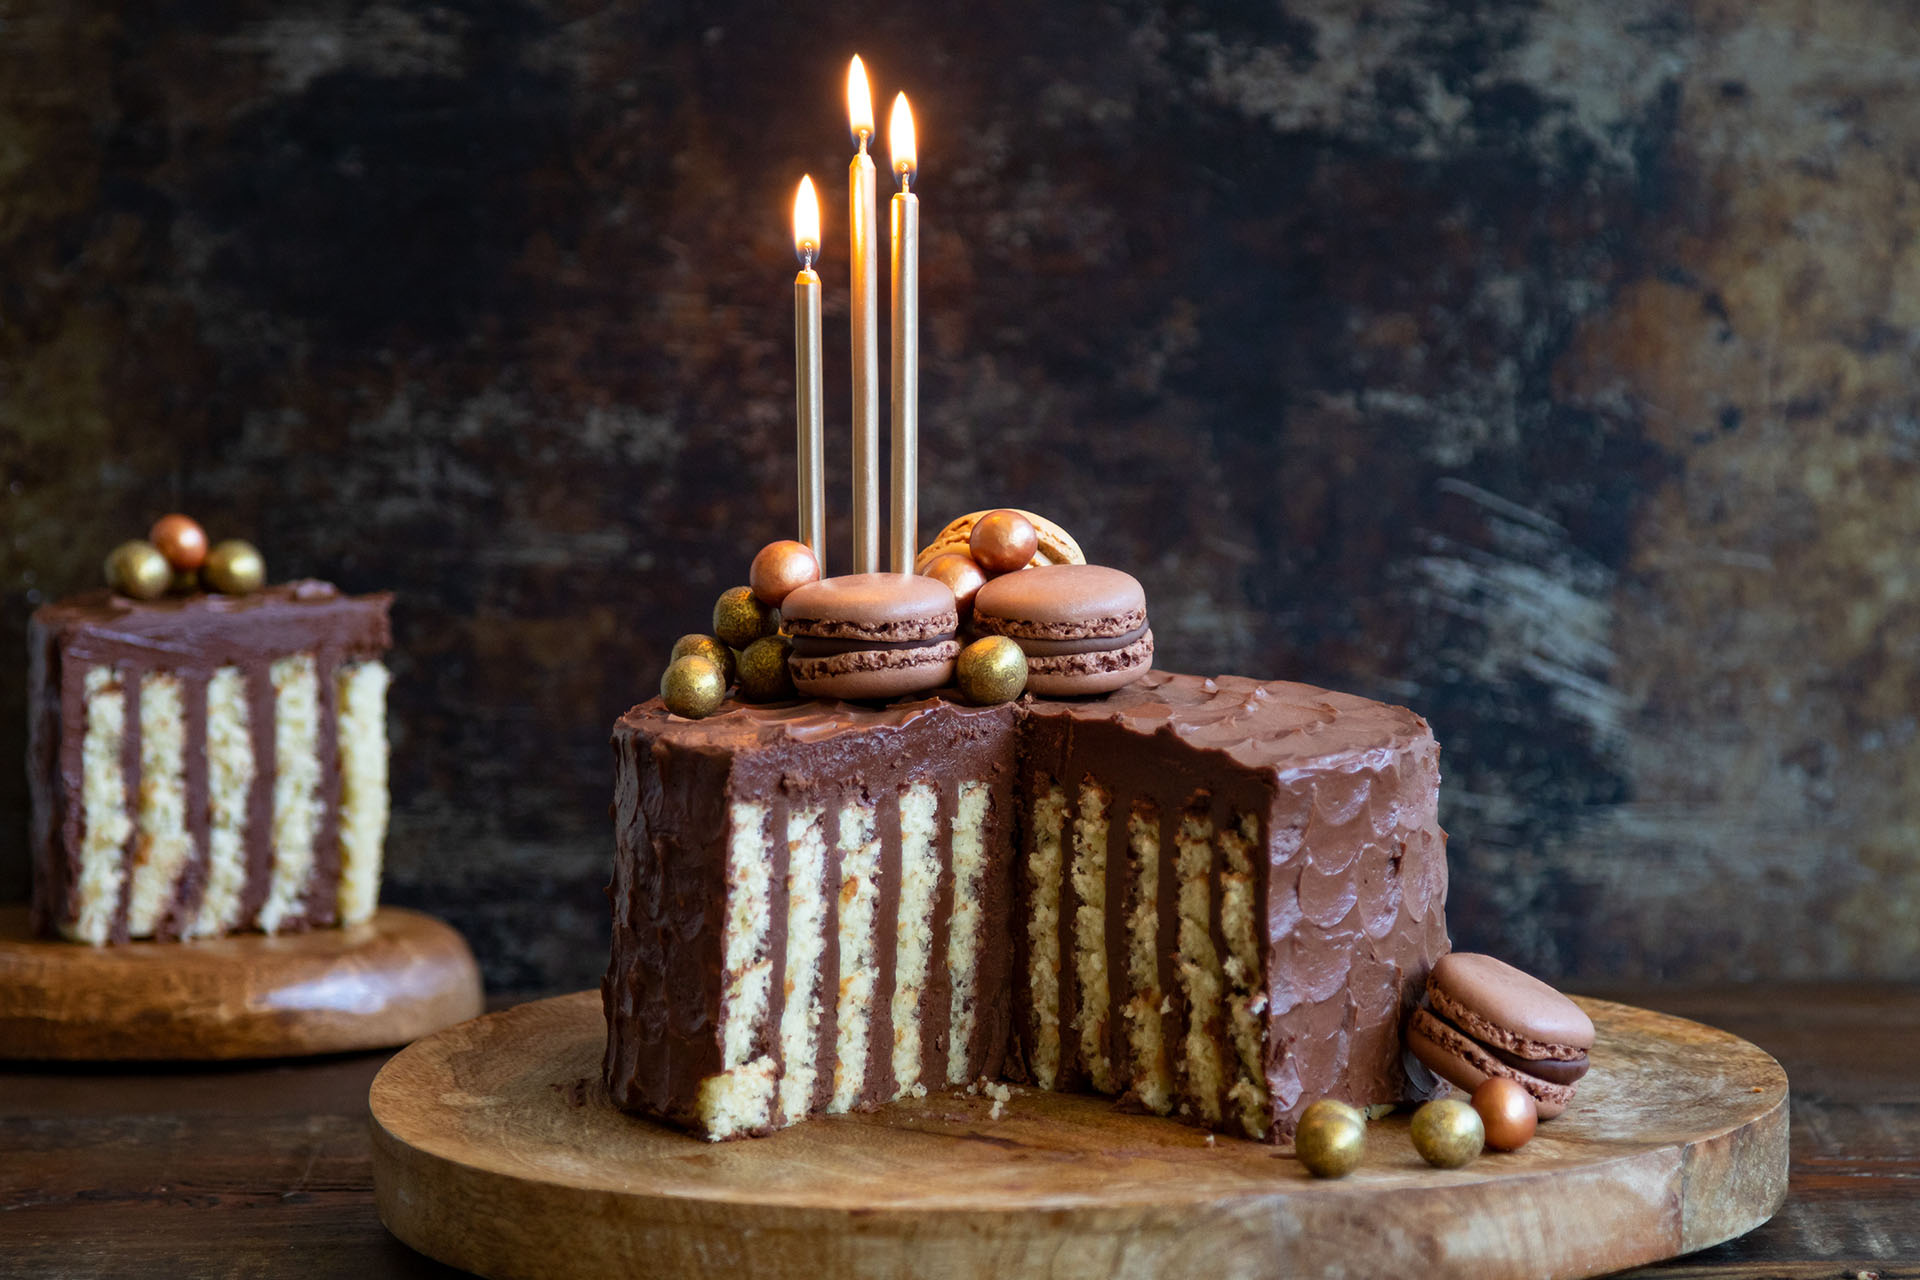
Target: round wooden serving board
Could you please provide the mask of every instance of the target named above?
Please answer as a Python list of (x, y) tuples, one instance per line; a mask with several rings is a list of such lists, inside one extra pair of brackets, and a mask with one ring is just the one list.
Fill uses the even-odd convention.
[(987, 1097), (945, 1093), (864, 1114), (811, 1120), (763, 1139), (711, 1144), (615, 1110), (599, 1081), (604, 1031), (598, 993), (586, 992), (516, 1007), (442, 1032), (396, 1055), (371, 1086), (377, 1206), (396, 1236), (431, 1257), (492, 1277), (736, 1276), (741, 1277), (1200, 1277), (1206, 1279), (1324, 1273), (1496, 1277), (1592, 1275), (1685, 1253), (1750, 1231), (1778, 1208), (1787, 1189), (1787, 1079), (1776, 1061), (1752, 1045), (1709, 1027), (1621, 1005), (1583, 1000), (1599, 1031), (1593, 1067), (1572, 1108), (1519, 1153), (1485, 1156), (1460, 1172), (1431, 1170), (1413, 1152), (1404, 1113), (1373, 1123), (1362, 1169), (1341, 1182), (1313, 1181), (1288, 1151), (1206, 1134), (1164, 1119), (1120, 1113), (1102, 1099), (1017, 1090), (998, 1120)]
[(400, 908), (381, 908), (367, 924), (276, 936), (245, 934), (187, 942), (139, 942), (101, 948), (38, 937), (30, 932), (26, 907), (0, 907), (0, 1058), (68, 1060), (213, 1060), (305, 1055), (395, 1046), (473, 1017), (483, 1009), (480, 974), (461, 934), (437, 919)]

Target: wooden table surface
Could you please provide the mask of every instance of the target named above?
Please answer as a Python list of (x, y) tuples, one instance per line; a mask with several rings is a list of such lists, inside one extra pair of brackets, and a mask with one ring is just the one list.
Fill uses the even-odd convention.
[[(95, 1066), (0, 1065), (0, 1275), (11, 1277), (297, 1276), (304, 1280), (456, 1275), (412, 1252), (384, 1232), (372, 1204), (366, 1093), (386, 1054), (355, 1054), (302, 1063), (125, 1070)], [(1752, 1040), (1782, 1061), (1792, 1083), (1792, 1184), (1787, 1205), (1772, 1221), (1743, 1239), (1636, 1274), (1658, 1276), (1920, 1278), (1920, 987), (1825, 985), (1777, 988), (1595, 988), (1591, 993), (1708, 1022)]]

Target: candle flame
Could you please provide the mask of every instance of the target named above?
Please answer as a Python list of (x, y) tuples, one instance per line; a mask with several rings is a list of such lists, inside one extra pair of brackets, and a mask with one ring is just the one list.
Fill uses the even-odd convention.
[(819, 251), (821, 242), (819, 202), (809, 174), (803, 177), (798, 187), (793, 210), (794, 239), (796, 251), (804, 267), (810, 267)]
[(870, 87), (866, 71), (859, 55), (854, 55), (851, 61), (848, 73), (847, 92), (850, 126), (863, 151), (868, 138), (876, 131)]
[(905, 93), (898, 93), (894, 101), (890, 117), (889, 140), (892, 168), (903, 189), (912, 181), (917, 168), (917, 158), (915, 126)]

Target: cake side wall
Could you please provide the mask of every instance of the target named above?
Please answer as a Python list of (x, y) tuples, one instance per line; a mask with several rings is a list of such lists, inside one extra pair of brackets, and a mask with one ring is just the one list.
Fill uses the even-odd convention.
[(695, 1126), (700, 1082), (722, 1070), (721, 986), (728, 833), (728, 767), (724, 757), (675, 750), (622, 722), (613, 734), (615, 860), (609, 890), (613, 923), (610, 959), (602, 990), (608, 1030), (604, 1064), (608, 1091), (618, 1105)]
[(27, 692), (29, 789), (31, 810), (31, 924), (37, 934), (56, 937), (60, 923), (70, 917), (69, 898), (77, 872), (74, 850), (77, 846), (77, 814), (61, 775), (61, 755), (70, 715), (64, 706), (62, 669), (58, 636), (37, 618), (30, 620), (28, 636), (29, 659)]
[(1264, 1061), (1275, 1142), (1289, 1138), (1302, 1110), (1323, 1096), (1358, 1104), (1415, 1101), (1433, 1094), (1431, 1079), (1409, 1079), (1401, 1050), (1403, 1026), (1431, 966), (1448, 948), (1444, 911), (1447, 879), (1444, 832), (1437, 826), (1438, 748), (1428, 732), (1409, 742), (1369, 751), (1327, 765), (1295, 772), (1283, 782), (1270, 819), (1270, 870), (1264, 896), (1264, 974), (1269, 1012)]

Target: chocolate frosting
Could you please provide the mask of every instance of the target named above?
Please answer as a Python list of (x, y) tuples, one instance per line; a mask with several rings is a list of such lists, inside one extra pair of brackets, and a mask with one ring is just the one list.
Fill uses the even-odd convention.
[[(1017, 776), (1022, 795), (1011, 812), (1026, 814), (1037, 775), (1075, 781), (1090, 773), (1112, 792), (1115, 816), (1140, 798), (1156, 807), (1171, 851), (1171, 831), (1191, 802), (1208, 809), (1218, 830), (1256, 814), (1267, 858), (1256, 856), (1269, 1023), (1265, 1073), (1275, 1115), (1268, 1139), (1285, 1140), (1299, 1111), (1321, 1095), (1368, 1103), (1424, 1097), (1433, 1082), (1407, 1077), (1399, 1033), (1434, 961), (1447, 950), (1445, 837), (1436, 823), (1437, 749), (1425, 720), (1404, 709), (1299, 684), (1151, 673), (1107, 697), (1077, 701), (1028, 698), (1012, 706), (973, 708), (934, 698), (877, 709), (830, 701), (727, 709), (700, 722), (671, 717), (657, 700), (636, 707), (616, 724), (614, 940), (603, 992), (608, 1020), (607, 1083), (621, 1105), (689, 1124), (700, 1079), (720, 1070), (721, 959), (728, 804), (739, 798), (769, 802), (780, 824), (790, 803), (822, 803), (831, 814), (841, 796), (890, 794), (910, 776), (943, 783), (992, 776), (997, 830), (985, 954), (1004, 959), (983, 981), (977, 1072), (1022, 1075), (1032, 1046), (1006, 1039), (1025, 1011), (1023, 908), (1008, 899), (1013, 849), (1008, 790)], [(882, 804), (881, 992), (892, 989), (892, 913), (897, 910), (898, 829)], [(1111, 1009), (1129, 998), (1120, 930), (1109, 930)], [(1169, 956), (1160, 986), (1171, 995), (1169, 1043), (1186, 1028)], [(1073, 1037), (1062, 1037), (1063, 1088), (1085, 1080)], [(875, 999), (874, 1044), (891, 1042), (884, 993)], [(1061, 1026), (1072, 1026), (1074, 984), (1062, 982)], [(775, 909), (774, 956), (784, 954), (784, 909)], [(1109, 1053), (1119, 1062), (1127, 1048), (1109, 1025)], [(1074, 917), (1069, 883), (1059, 909), (1063, 926)], [(1163, 884), (1162, 911), (1172, 912), (1175, 896)], [(1114, 870), (1109, 901), (1126, 892)], [(928, 1008), (944, 1017), (944, 993)]]
[[(158, 937), (178, 938), (195, 913), (204, 890), (208, 852), (205, 687), (218, 668), (237, 665), (245, 674), (256, 769), (248, 823), (248, 885), (241, 926), (251, 925), (267, 891), (271, 852), (274, 699), (267, 672), (273, 660), (297, 653), (314, 653), (317, 665), (322, 759), (331, 759), (335, 745), (334, 673), (343, 661), (376, 657), (391, 646), (389, 593), (349, 596), (322, 580), (297, 580), (238, 597), (205, 594), (140, 602), (101, 588), (41, 607), (29, 622), (29, 727), (34, 863), (33, 916), (36, 929), (50, 935), (73, 914), (81, 847), (85, 678), (88, 668), (107, 665), (120, 673), (127, 693), (126, 730), (122, 750), (130, 806), (139, 792), (139, 679), (148, 672), (171, 672), (183, 681), (187, 714), (186, 776), (188, 823), (195, 850), (157, 929)], [(314, 877), (305, 898), (305, 917), (281, 926), (290, 929), (334, 922), (339, 865), (337, 771), (322, 769), (321, 826), (316, 836)], [(112, 940), (127, 937), (124, 892)]]

